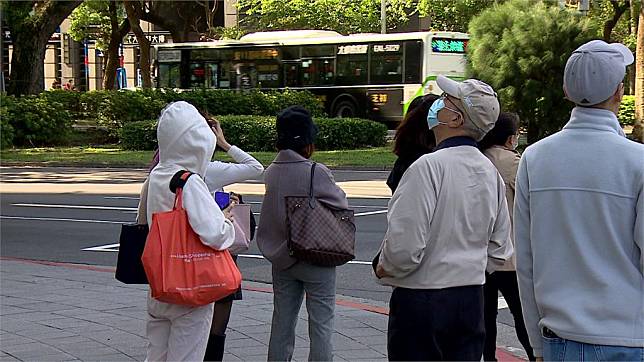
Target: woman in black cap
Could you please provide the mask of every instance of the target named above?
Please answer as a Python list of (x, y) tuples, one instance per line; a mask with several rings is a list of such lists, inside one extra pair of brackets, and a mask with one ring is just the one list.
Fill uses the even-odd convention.
[[(282, 111), (277, 118), (277, 148), (279, 152), (271, 165), (265, 170), (264, 177), (266, 190), (262, 205), (261, 216), (256, 236), (257, 244), (261, 252), (272, 264), (274, 307), (268, 354), (268, 361), (290, 361), (293, 355), (295, 336), (295, 329), (302, 300), (306, 292), (306, 304), (308, 313), (310, 346), (309, 360), (322, 361), (330, 361), (333, 357), (332, 342), (335, 297), (336, 267), (322, 267), (299, 261), (291, 256), (287, 244), (286, 197), (308, 195), (311, 178), (311, 170), (313, 163), (310, 158), (315, 149), (314, 144), (318, 130), (307, 110), (299, 106), (293, 106)], [(332, 208), (339, 209), (349, 209), (345, 193), (337, 186), (329, 169), (318, 162), (314, 174), (313, 183), (314, 195), (319, 201)]]
[[(484, 287), (484, 316), (486, 333), (483, 356), (485, 361), (496, 361), (495, 353), (496, 349), (496, 321), (498, 306), (498, 291), (502, 293), (514, 318), (516, 333), (531, 362), (535, 360), (523, 319), (518, 287), (516, 269), (516, 258), (514, 254), (510, 259), (501, 264), (495, 263), (493, 259), (489, 259), (486, 274), (486, 283)], [(498, 170), (505, 183), (506, 189), (506, 195), (511, 221), (515, 190), (515, 180), (520, 158), (519, 153), (515, 150), (518, 144), (519, 130), (519, 118), (515, 113), (502, 112), (494, 126), (479, 143), (479, 148), (492, 162)]]

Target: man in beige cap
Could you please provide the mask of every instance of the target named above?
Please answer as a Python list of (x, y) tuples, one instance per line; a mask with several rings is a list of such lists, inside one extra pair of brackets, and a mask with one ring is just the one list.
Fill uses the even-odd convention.
[(488, 257), (502, 262), (512, 255), (513, 249), (510, 240), (510, 224), (504, 182), (494, 166), (477, 148), (477, 142), (492, 128), (499, 114), (499, 105), (496, 94), (488, 84), (472, 79), (459, 83), (439, 75), (437, 83), (445, 93), (430, 108), (427, 118), (429, 127), (435, 132), (437, 146), (433, 152), (420, 158), (405, 173), (389, 204), (388, 228), (375, 271), (381, 283), (394, 287), (390, 302), (388, 333), (388, 356), (390, 360), (481, 360), (484, 345), (483, 288)]

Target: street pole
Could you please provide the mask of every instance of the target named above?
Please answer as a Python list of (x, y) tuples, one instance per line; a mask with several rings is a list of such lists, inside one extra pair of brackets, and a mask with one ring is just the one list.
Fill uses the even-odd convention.
[(386, 34), (386, 0), (381, 0), (381, 34)]

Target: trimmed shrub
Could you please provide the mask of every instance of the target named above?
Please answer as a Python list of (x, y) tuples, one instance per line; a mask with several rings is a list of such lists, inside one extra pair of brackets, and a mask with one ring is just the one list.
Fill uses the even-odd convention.
[(128, 150), (154, 150), (157, 146), (157, 140), (156, 133), (157, 121), (138, 121), (125, 124), (120, 131), (120, 143), (122, 148)]
[(13, 128), (14, 132), (13, 144), (21, 146), (33, 146), (56, 145), (65, 143), (72, 129), (72, 121), (71, 114), (64, 104), (41, 95), (42, 96), (26, 96), (18, 98), (3, 96), (1, 101), (4, 109), (2, 113), (3, 125), (5, 121)]
[(14, 129), (9, 122), (9, 108), (7, 104), (9, 102), (14, 102), (13, 97), (8, 97), (0, 94), (0, 148), (5, 149), (10, 147), (13, 145), (14, 133)]
[[(387, 126), (373, 121), (361, 119), (340, 119), (316, 118), (315, 122), (320, 129), (316, 143), (317, 150), (330, 150), (353, 149), (380, 146), (384, 145), (387, 132)], [(224, 132), (229, 143), (236, 145), (247, 151), (274, 151), (276, 138), (275, 117), (261, 116), (232, 116), (216, 116), (221, 123)], [(121, 132), (121, 146), (126, 149), (150, 150), (156, 148), (156, 121), (142, 121), (125, 124)]]
[(633, 127), (635, 119), (635, 96), (625, 95), (622, 100), (619, 111), (618, 117), (619, 123), (623, 126), (629, 125)]

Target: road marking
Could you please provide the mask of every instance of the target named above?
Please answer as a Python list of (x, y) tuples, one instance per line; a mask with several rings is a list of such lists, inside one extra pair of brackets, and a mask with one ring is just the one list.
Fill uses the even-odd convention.
[[(138, 201), (140, 197), (133, 197), (111, 196), (107, 196), (103, 198), (105, 199), (109, 199), (128, 200), (134, 200)], [(353, 208), (381, 208), (386, 206), (378, 205), (351, 205), (348, 207)], [(248, 201), (247, 204), (261, 205), (263, 203), (260, 201)]]
[[(136, 213), (139, 209), (135, 207), (121, 207), (109, 206), (87, 205), (77, 205), (55, 204), (22, 203), (15, 203), (11, 206), (20, 207), (28, 207), (51, 208), (76, 209), (99, 210), (110, 210), (131, 212)], [(357, 217), (373, 215), (387, 213), (387, 209), (383, 210), (373, 211), (367, 212), (357, 213), (353, 216)], [(257, 217), (261, 214), (257, 212), (252, 213)], [(377, 206), (372, 206), (373, 208), (377, 208)]]
[(354, 217), (365, 216), (379, 214), (387, 213), (389, 211), (386, 209), (384, 210), (380, 210), (376, 211), (366, 212), (354, 214)]
[[(119, 244), (115, 243), (116, 244), (110, 244), (93, 247), (85, 248), (81, 250), (85, 251), (110, 252), (118, 252)], [(265, 259), (264, 256), (255, 254), (240, 254), (237, 256), (243, 258), (256, 259)], [(507, 303), (503, 297), (498, 297), (498, 309), (504, 309), (508, 308)], [(357, 261), (349, 261), (348, 264), (367, 265), (372, 265), (372, 262), (366, 261)]]
[(51, 221), (68, 222), (74, 222), (97, 223), (120, 224), (128, 223), (128, 221), (117, 221), (99, 220), (77, 219), (54, 218), (36, 217), (30, 217), (10, 216), (0, 215), (0, 218), (4, 219), (27, 220)]
[(130, 211), (137, 211), (137, 208), (129, 207), (118, 207), (104, 206), (82, 205), (75, 205), (53, 204), (47, 204), (25, 203), (16, 203), (10, 205), (14, 206), (21, 207), (29, 207), (52, 208), (79, 209), (109, 210)]
[(112, 252), (118, 252), (119, 243), (114, 243), (116, 244), (109, 244), (100, 246), (92, 247), (81, 249), (83, 251), (91, 251)]

